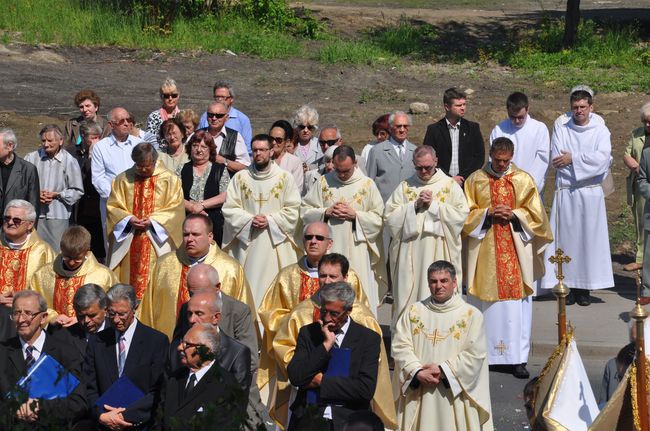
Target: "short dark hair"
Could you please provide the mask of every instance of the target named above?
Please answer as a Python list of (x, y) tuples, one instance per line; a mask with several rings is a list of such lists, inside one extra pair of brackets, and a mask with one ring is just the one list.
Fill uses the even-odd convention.
[(96, 302), (101, 309), (106, 309), (108, 300), (106, 293), (99, 285), (93, 283), (89, 283), (81, 286), (75, 293), (73, 299), (73, 307), (77, 313), (78, 312), (88, 308)]
[(528, 108), (529, 104), (528, 97), (524, 93), (520, 92), (514, 92), (508, 96), (506, 103), (507, 111), (517, 112), (524, 108)]
[(354, 163), (355, 161), (356, 163), (356, 156), (353, 148), (347, 145), (341, 145), (337, 147), (333, 154), (333, 159), (339, 159), (337, 160), (342, 161), (350, 157)]
[(273, 146), (272, 141), (273, 143), (273, 139), (270, 135), (266, 134), (256, 134), (251, 140), (251, 149), (252, 147), (252, 143), (258, 141), (266, 141), (270, 150)]
[(323, 256), (320, 260), (318, 266), (319, 271), (321, 266), (325, 264), (335, 265), (339, 265), (341, 269), (341, 272), (344, 277), (347, 276), (349, 269), (349, 261), (346, 257), (341, 254), (337, 253), (330, 253)]
[(183, 228), (187, 222), (191, 220), (199, 220), (203, 221), (209, 233), (213, 231), (213, 223), (209, 216), (203, 214), (197, 213), (190, 213), (192, 214), (188, 214), (183, 222)]
[(100, 98), (93, 90), (85, 89), (78, 92), (74, 97), (74, 102), (77, 107), (85, 100), (89, 100), (99, 109), (100, 103)]
[(627, 368), (633, 362), (636, 352), (636, 346), (634, 342), (632, 342), (622, 348), (618, 353), (616, 358), (616, 362), (623, 365)]
[(285, 120), (279, 120), (274, 122), (271, 126), (269, 130), (269, 136), (272, 129), (277, 127), (283, 129), (285, 134), (284, 139), (287, 140), (292, 140), (294, 135), (294, 130), (289, 122)]
[(588, 92), (583, 90), (579, 90), (574, 92), (573, 92), (570, 97), (570, 103), (572, 104), (577, 101), (582, 100), (587, 100), (588, 104), (591, 105), (593, 104), (593, 99), (592, 95)]
[(492, 143), (490, 149), (490, 155), (494, 152), (501, 151), (507, 151), (511, 154), (514, 154), (514, 144), (509, 138), (503, 137), (497, 137)]
[(186, 127), (178, 116), (164, 121), (160, 126), (158, 132), (159, 139), (161, 140), (165, 139), (165, 136), (172, 127), (174, 126), (178, 127), (181, 132), (183, 142), (187, 136)]
[(451, 105), (453, 100), (463, 99), (467, 99), (467, 97), (465, 93), (455, 87), (453, 87), (446, 90), (445, 91), (443, 95), (443, 103), (446, 105)]
[(452, 279), (456, 279), (456, 269), (453, 264), (447, 261), (443, 260), (439, 260), (434, 262), (428, 267), (427, 272), (427, 276), (435, 272), (439, 272), (443, 271), (448, 273)]
[(156, 162), (158, 158), (158, 154), (155, 148), (151, 143), (147, 142), (140, 142), (132, 149), (131, 157), (135, 164), (143, 162), (150, 159), (154, 162)]
[(87, 253), (91, 248), (91, 235), (85, 227), (78, 225), (74, 225), (65, 230), (61, 237), (60, 244), (61, 253), (68, 255), (65, 257), (76, 257), (82, 253)]
[(344, 426), (343, 431), (384, 431), (385, 427), (381, 419), (373, 412), (369, 410), (358, 410), (351, 414), (348, 418)]

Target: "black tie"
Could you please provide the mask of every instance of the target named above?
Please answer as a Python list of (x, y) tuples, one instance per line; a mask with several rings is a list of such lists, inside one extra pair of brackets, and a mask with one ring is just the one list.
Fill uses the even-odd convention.
[(28, 371), (35, 362), (35, 359), (32, 354), (34, 347), (32, 346), (27, 346), (25, 350), (26, 354), (25, 356), (26, 364), (26, 370)]
[(196, 376), (195, 374), (191, 374), (189, 378), (189, 380), (185, 389), (184, 396), (185, 399), (195, 386), (196, 384)]

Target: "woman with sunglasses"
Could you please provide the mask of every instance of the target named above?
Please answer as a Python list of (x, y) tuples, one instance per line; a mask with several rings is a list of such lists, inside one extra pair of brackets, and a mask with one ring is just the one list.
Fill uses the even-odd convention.
[(167, 120), (176, 116), (180, 111), (177, 105), (179, 100), (180, 95), (175, 80), (167, 77), (160, 88), (159, 92), (162, 103), (162, 107), (150, 113), (147, 119), (145, 130), (158, 138), (161, 124)]
[(315, 108), (309, 105), (302, 105), (294, 114), (292, 122), (295, 129), (298, 140), (294, 154), (300, 158), (303, 162), (303, 167), (306, 172), (312, 165), (323, 155), (318, 143), (317, 133), (319, 120), (319, 115)]

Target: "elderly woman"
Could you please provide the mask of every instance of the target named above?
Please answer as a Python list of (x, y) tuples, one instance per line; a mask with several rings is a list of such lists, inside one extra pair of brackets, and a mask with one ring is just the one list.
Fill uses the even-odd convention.
[(78, 92), (74, 98), (74, 102), (80, 111), (81, 115), (75, 118), (67, 120), (64, 126), (64, 145), (66, 150), (74, 155), (76, 148), (81, 147), (81, 137), (79, 131), (81, 123), (85, 121), (98, 124), (102, 131), (100, 138), (108, 136), (111, 130), (107, 120), (98, 115), (98, 111), (100, 106), (100, 97), (91, 90), (85, 89)]
[(183, 165), (180, 174), (185, 202), (185, 209), (187, 214), (198, 213), (208, 215), (213, 223), (213, 232), (215, 241), (221, 247), (224, 220), (222, 212), (222, 206), (226, 198), (226, 191), (230, 178), (227, 170), (223, 164), (212, 162), (216, 158), (217, 152), (216, 145), (211, 135), (207, 131), (199, 130), (193, 134), (185, 145), (186, 152), (191, 161)]
[(364, 160), (368, 160), (369, 153), (373, 147), (377, 144), (388, 140), (390, 135), (388, 122), (389, 114), (384, 114), (375, 120), (372, 125), (372, 133), (374, 137), (373, 141), (365, 145), (362, 151), (361, 156)]
[(178, 107), (178, 103), (180, 94), (177, 88), (176, 82), (172, 78), (167, 78), (161, 86), (159, 92), (162, 103), (161, 108), (150, 113), (147, 119), (145, 129), (147, 131), (155, 136), (159, 136), (160, 128), (163, 122), (171, 118), (174, 118), (180, 111)]
[(630, 171), (627, 180), (627, 201), (631, 208), (635, 224), (636, 236), (636, 249), (635, 262), (625, 265), (624, 269), (630, 271), (635, 271), (642, 267), (644, 251), (644, 208), (646, 200), (641, 195), (637, 184), (637, 180), (640, 168), (639, 164), (643, 150), (647, 144), (650, 144), (650, 101), (641, 108), (640, 115), (643, 126), (633, 130), (625, 151), (623, 158), (624, 163)]
[(198, 129), (199, 121), (199, 116), (194, 110), (190, 109), (186, 109), (180, 111), (176, 117), (182, 122), (185, 127), (186, 136), (190, 136), (195, 131)]
[(160, 158), (167, 168), (173, 172), (179, 173), (182, 166), (190, 160), (185, 150), (184, 145), (187, 137), (185, 127), (179, 118), (175, 118), (164, 121), (160, 128), (160, 138), (161, 146), (159, 154)]
[(298, 156), (303, 162), (303, 166), (305, 171), (323, 155), (318, 143), (318, 139), (316, 135), (318, 129), (319, 115), (316, 109), (308, 105), (303, 105), (295, 112), (292, 120), (293, 126), (296, 130), (298, 140), (294, 155)]

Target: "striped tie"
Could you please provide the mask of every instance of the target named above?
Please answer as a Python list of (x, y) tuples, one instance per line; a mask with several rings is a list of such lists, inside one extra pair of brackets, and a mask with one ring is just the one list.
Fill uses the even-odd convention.
[(36, 349), (32, 346), (27, 346), (25, 350), (25, 354), (26, 368), (27, 372), (32, 367), (35, 362), (35, 358), (33, 356), (32, 352)]
[(118, 368), (118, 375), (121, 376), (123, 372), (125, 362), (126, 358), (126, 348), (125, 337), (121, 334), (119, 341), (119, 347)]

